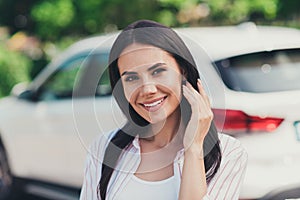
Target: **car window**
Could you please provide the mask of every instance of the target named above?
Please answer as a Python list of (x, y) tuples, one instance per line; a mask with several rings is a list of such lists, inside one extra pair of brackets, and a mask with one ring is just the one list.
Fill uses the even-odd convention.
[(93, 54), (91, 55), (85, 55), (77, 56), (64, 63), (41, 87), (39, 91), (39, 100), (45, 100), (43, 101), (63, 99), (84, 97), (91, 96), (100, 96), (109, 95), (111, 92), (108, 75), (107, 66), (108, 54)]
[(261, 52), (243, 55), (221, 60), (216, 62), (216, 65), (224, 82), (228, 88), (238, 91), (251, 92), (257, 93), (262, 92), (269, 92), (293, 90), (300, 90), (300, 49), (286, 49), (284, 50), (280, 50), (265, 52)]

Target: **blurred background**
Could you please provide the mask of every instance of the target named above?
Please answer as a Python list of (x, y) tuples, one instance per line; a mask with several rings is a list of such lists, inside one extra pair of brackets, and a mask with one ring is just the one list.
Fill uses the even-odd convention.
[[(193, 39), (201, 41), (215, 56), (213, 62), (221, 74), (224, 82), (228, 88), (227, 92), (226, 119), (224, 127), (224, 110), (216, 109), (221, 114), (222, 128), (239, 133), (238, 137), (247, 148), (249, 159), (243, 200), (257, 199), (276, 188), (282, 196), (263, 198), (259, 200), (280, 200), (290, 197), (300, 197), (299, 172), (300, 158), (300, 96), (299, 83), (300, 45), (299, 32), (294, 30), (300, 28), (300, 0), (132, 0), (128, 1), (120, 0), (0, 0), (0, 200), (10, 191), (12, 180), (11, 168), (18, 172), (19, 177), (32, 178), (30, 187), (24, 187), (26, 191), (35, 194), (45, 194), (51, 199), (78, 199), (79, 190), (86, 151), (74, 130), (74, 115), (72, 93), (77, 71), (82, 64), (85, 68), (98, 69), (106, 67), (108, 48), (105, 52), (85, 55), (81, 55), (83, 49), (90, 50), (103, 39), (99, 38), (83, 41), (80, 45), (74, 46), (68, 54), (61, 54), (67, 47), (83, 38), (114, 32), (139, 19), (154, 20), (171, 27), (213, 27), (214, 31), (204, 30), (196, 31), (185, 29)], [(105, 90), (108, 80), (104, 73), (103, 78), (106, 85), (99, 81), (98, 102), (97, 112), (105, 126), (113, 113), (109, 104), (110, 93)], [(21, 92), (16, 95), (10, 95), (12, 88), (18, 83), (32, 81), (47, 64), (57, 55), (63, 55), (64, 59), (52, 66), (58, 67), (57, 72), (50, 71), (37, 80), (36, 88), (25, 88), (19, 83)], [(91, 139), (99, 130), (90, 124), (94, 123), (86, 112), (88, 101), (81, 101), (79, 97), (77, 107), (82, 109), (77, 117), (82, 122), (86, 139)], [(84, 83), (93, 75), (99, 78), (94, 71), (85, 70), (80, 80)], [(34, 196), (25, 198), (21, 192), (14, 199), (41, 199)], [(56, 179), (65, 184), (64, 190), (54, 184)], [(218, 26), (236, 25), (234, 29), (223, 29)], [(46, 186), (34, 179), (50, 181)], [(290, 27), (294, 29), (275, 28), (271, 26)], [(65, 198), (72, 189), (71, 198)], [(270, 26), (265, 28), (254, 24)]]
[(123, 28), (128, 24), (138, 19), (151, 19), (172, 27), (210, 26), (231, 25), (235, 25), (243, 22), (250, 21), (263, 25), (276, 25), (300, 28), (300, 0), (208, 0), (204, 1), (200, 0), (131, 0), (130, 2), (121, 0), (87, 0), (83, 1), (69, 0), (0, 0), (0, 98), (9, 94), (13, 85), (19, 82), (28, 81), (32, 80), (39, 71), (55, 56), (75, 41), (87, 36), (115, 31)]

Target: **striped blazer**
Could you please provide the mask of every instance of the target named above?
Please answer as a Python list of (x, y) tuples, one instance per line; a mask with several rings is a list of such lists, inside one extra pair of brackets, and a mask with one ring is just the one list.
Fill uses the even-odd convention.
[[(218, 171), (210, 182), (207, 187), (207, 193), (203, 200), (238, 200), (239, 195), (246, 169), (247, 161), (247, 154), (239, 141), (231, 136), (219, 133), (220, 144), (222, 155), (222, 159), (220, 167)], [(92, 144), (89, 149), (87, 157), (82, 188), (80, 196), (80, 200), (98, 200), (97, 195), (97, 188), (101, 175), (102, 162), (105, 150), (109, 142), (118, 130), (113, 131), (99, 136)], [(107, 200), (118, 200), (118, 195), (126, 185), (126, 184), (131, 178), (138, 167), (141, 159), (139, 141), (138, 143), (139, 138), (137, 136), (127, 150), (123, 152), (121, 157), (118, 162), (118, 164), (110, 180), (107, 190)], [(173, 166), (178, 168), (182, 173), (184, 156), (184, 150), (179, 150), (175, 159)]]

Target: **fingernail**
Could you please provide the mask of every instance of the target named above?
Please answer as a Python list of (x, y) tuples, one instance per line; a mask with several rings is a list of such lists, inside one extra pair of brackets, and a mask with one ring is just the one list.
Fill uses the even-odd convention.
[(186, 85), (183, 85), (182, 88), (183, 93), (186, 93), (187, 87)]
[(200, 79), (198, 78), (197, 80), (200, 85), (202, 85), (202, 83)]

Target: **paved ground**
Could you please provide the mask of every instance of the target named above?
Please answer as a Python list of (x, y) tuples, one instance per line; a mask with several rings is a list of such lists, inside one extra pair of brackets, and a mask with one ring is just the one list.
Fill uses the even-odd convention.
[(28, 195), (23, 195), (19, 194), (18, 196), (15, 196), (10, 199), (11, 200), (48, 200), (50, 199), (46, 199), (32, 196)]
[[(47, 190), (51, 189), (51, 190), (59, 192), (68, 195), (74, 199), (78, 199), (77, 194), (79, 197), (79, 191), (75, 189), (65, 188), (67, 187), (58, 186), (54, 187), (53, 185), (43, 183), (36, 181), (30, 180), (14, 179), (14, 184), (13, 189), (12, 189), (10, 198), (7, 200), (58, 200), (56, 199), (42, 198), (38, 196), (34, 196), (31, 194), (43, 194), (43, 195), (47, 194), (43, 188)], [(30, 182), (32, 187), (32, 185), (38, 186), (43, 190), (39, 191), (37, 190), (40, 188), (35, 188), (34, 192), (33, 192), (26, 187), (28, 182)], [(25, 193), (24, 191), (30, 192), (31, 191), (30, 195)]]

